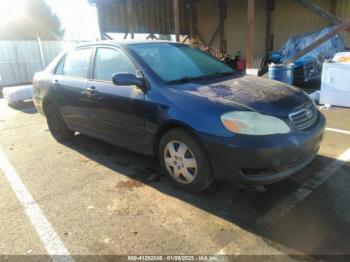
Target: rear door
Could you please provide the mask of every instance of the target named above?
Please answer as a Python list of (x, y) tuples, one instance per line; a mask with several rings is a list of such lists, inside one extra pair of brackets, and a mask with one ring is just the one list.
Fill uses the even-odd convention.
[(88, 108), (89, 102), (86, 89), (90, 67), (90, 64), (93, 48), (80, 48), (82, 49), (77, 49), (70, 52), (64, 57), (58, 66), (55, 74), (52, 79), (52, 87), (54, 91), (54, 97), (59, 107), (63, 117), (69, 126), (80, 126), (84, 127), (88, 126)]
[(110, 47), (98, 47), (95, 52), (93, 69), (91, 78), (88, 82), (87, 88), (90, 93), (90, 101), (91, 105), (89, 111), (89, 119), (94, 129), (101, 131), (100, 135), (104, 138), (113, 141), (114, 143), (133, 150), (141, 152), (144, 150), (145, 136), (145, 97), (144, 92), (135, 86), (117, 86), (112, 83), (112, 75), (115, 73), (125, 73), (136, 74), (136, 68), (132, 61), (119, 49)]

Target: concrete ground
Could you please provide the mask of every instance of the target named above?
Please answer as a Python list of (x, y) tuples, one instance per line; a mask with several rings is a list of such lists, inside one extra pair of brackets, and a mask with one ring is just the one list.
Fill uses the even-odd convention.
[[(51, 255), (47, 243), (53, 240), (51, 236), (45, 238), (45, 232), (54, 232), (71, 255), (266, 255), (283, 255), (283, 260), (315, 259), (324, 255), (350, 255), (350, 176), (349, 154), (344, 154), (350, 147), (350, 133), (341, 131), (350, 131), (350, 109), (323, 111), (328, 121), (328, 127), (336, 130), (326, 132), (325, 138), (318, 156), (309, 166), (288, 180), (268, 186), (266, 193), (246, 192), (224, 182), (216, 182), (207, 190), (199, 194), (188, 194), (173, 188), (167, 178), (159, 175), (159, 168), (155, 160), (137, 154), (79, 134), (68, 144), (58, 144), (50, 134), (44, 118), (36, 112), (30, 102), (17, 109), (10, 108), (0, 99), (0, 150), (15, 171), (9, 178), (0, 170), (0, 255)], [(20, 201), (21, 192), (16, 195), (11, 180), (16, 174), (33, 198), (27, 205)], [(44, 217), (52, 227), (43, 232), (40, 217), (29, 217), (32, 205), (39, 207)]]

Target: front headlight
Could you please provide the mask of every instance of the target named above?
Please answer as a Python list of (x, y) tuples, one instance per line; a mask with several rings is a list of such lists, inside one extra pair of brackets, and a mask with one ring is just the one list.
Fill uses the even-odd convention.
[(265, 115), (259, 113), (247, 111), (236, 111), (226, 113), (221, 116), (221, 120), (226, 129), (230, 131), (238, 134), (253, 135), (263, 135), (282, 134), (286, 134), (290, 132), (289, 126), (282, 120), (276, 117)]

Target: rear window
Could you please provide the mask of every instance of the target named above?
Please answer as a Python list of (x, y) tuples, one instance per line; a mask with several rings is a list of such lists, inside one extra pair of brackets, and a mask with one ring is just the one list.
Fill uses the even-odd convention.
[(62, 75), (64, 75), (81, 78), (86, 78), (88, 77), (90, 58), (91, 58), (92, 48), (88, 48), (84, 49), (80, 49), (69, 52), (66, 56), (64, 60), (62, 71)]

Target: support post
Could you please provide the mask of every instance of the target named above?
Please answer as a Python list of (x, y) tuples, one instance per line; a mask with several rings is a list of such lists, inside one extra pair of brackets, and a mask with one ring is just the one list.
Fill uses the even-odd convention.
[(173, 0), (174, 12), (174, 22), (175, 28), (176, 42), (180, 42), (180, 5), (179, 0)]
[(247, 68), (253, 68), (253, 59), (254, 41), (254, 28), (255, 18), (254, 14), (255, 8), (255, 0), (248, 0), (248, 30), (247, 47), (246, 52)]
[(267, 0), (267, 4), (266, 21), (266, 30), (265, 49), (265, 55), (268, 55), (269, 52), (273, 50), (273, 44), (272, 25), (272, 12), (274, 9), (274, 1), (276, 0)]
[(43, 51), (42, 44), (41, 40), (38, 33), (36, 33), (37, 39), (39, 50), (42, 67), (42, 70), (44, 70), (46, 66), (45, 63)]
[(219, 0), (219, 12), (220, 20), (219, 24), (220, 36), (220, 52), (222, 53), (226, 53), (227, 49), (226, 51), (225, 31), (225, 21), (227, 14), (227, 4), (226, 0)]
[(132, 0), (128, 0), (127, 3), (128, 18), (129, 24), (129, 32), (132, 40), (133, 38), (134, 40), (134, 25), (133, 8), (133, 2)]
[(196, 20), (196, 8), (194, 0), (190, 0), (189, 5), (189, 14), (190, 12), (189, 18), (190, 34), (190, 38), (194, 39), (196, 36), (195, 37)]
[(100, 36), (100, 40), (105, 40), (107, 39), (105, 35), (104, 28), (104, 23), (102, 19), (103, 15), (104, 14), (100, 14), (103, 12), (102, 7), (103, 6), (101, 6), (97, 3), (96, 2), (96, 7), (97, 15), (98, 25)]

